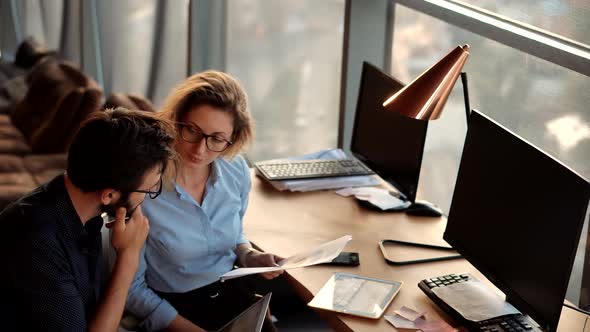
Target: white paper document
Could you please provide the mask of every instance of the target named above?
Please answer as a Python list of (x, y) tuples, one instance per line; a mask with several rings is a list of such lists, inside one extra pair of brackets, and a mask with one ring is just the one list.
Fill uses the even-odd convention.
[(439, 319), (429, 320), (426, 319), (426, 313), (422, 312), (422, 313), (416, 311), (410, 308), (404, 306), (399, 309), (394, 311), (396, 315), (385, 315), (385, 320), (398, 329), (419, 330), (423, 332), (456, 332), (457, 330), (445, 322)]
[(338, 256), (342, 251), (348, 242), (352, 239), (352, 235), (345, 235), (345, 236), (323, 244), (313, 249), (302, 252), (286, 258), (279, 263), (279, 266), (273, 267), (240, 268), (228, 272), (221, 276), (220, 280), (226, 280), (252, 274), (297, 268), (329, 262)]
[(396, 314), (397, 315), (385, 315), (384, 317), (386, 321), (387, 321), (395, 327), (399, 329), (407, 329), (418, 330), (419, 328), (417, 327), (415, 322), (407, 319)]
[(387, 210), (399, 208), (400, 209), (406, 208), (411, 205), (411, 202), (402, 200), (392, 195), (390, 191), (382, 188), (370, 187), (360, 187), (356, 188), (346, 188), (336, 191), (336, 194), (346, 197), (353, 195), (360, 200), (368, 201), (382, 210)]
[(418, 312), (410, 308), (403, 306), (399, 309), (393, 311), (400, 316), (407, 320), (414, 321), (425, 316), (426, 312)]
[[(354, 176), (334, 177), (303, 179), (285, 180), (267, 181), (276, 189), (282, 191), (286, 190), (303, 192), (308, 191), (343, 188), (347, 187), (368, 186), (379, 185), (379, 178), (374, 175), (364, 175), (362, 176)], [(328, 149), (301, 156), (289, 158), (287, 159), (296, 160), (327, 159), (342, 159), (349, 158), (343, 150), (339, 149)]]
[(437, 296), (453, 308), (466, 319), (477, 322), (504, 315), (521, 313), (518, 310), (495, 293), (487, 286), (476, 280), (470, 280), (467, 282), (457, 283), (442, 287), (436, 287), (432, 289)]
[(420, 313), (410, 308), (404, 306), (401, 308), (394, 311), (396, 315), (385, 315), (384, 318), (391, 324), (398, 329), (406, 329), (419, 330), (423, 332), (454, 332), (458, 331), (445, 322), (439, 319), (427, 320), (424, 312)]

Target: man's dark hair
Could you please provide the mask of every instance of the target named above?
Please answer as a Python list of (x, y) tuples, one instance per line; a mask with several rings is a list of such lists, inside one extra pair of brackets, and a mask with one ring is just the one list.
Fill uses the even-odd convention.
[(131, 111), (120, 107), (114, 110), (108, 109), (103, 112), (96, 112), (92, 115), (81, 125), (70, 146), (68, 154), (67, 171), (68, 176), (74, 185), (84, 192), (90, 192), (110, 188), (118, 190), (124, 193), (139, 189), (146, 172), (156, 166), (161, 166), (163, 172), (168, 161), (174, 154), (171, 144), (174, 140), (174, 127), (165, 120), (157, 118), (154, 114), (140, 111)]

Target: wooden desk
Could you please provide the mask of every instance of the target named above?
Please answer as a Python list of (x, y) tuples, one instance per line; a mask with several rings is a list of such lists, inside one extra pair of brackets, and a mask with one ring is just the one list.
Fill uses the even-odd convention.
[[(302, 193), (280, 192), (253, 175), (252, 188), (248, 210), (245, 217), (244, 226), (247, 237), (257, 246), (263, 250), (287, 257), (293, 254), (347, 234), (352, 235), (353, 239), (344, 250), (359, 252), (361, 265), (356, 267), (316, 266), (286, 271), (286, 276), (297, 292), (308, 303), (334, 272), (347, 272), (372, 277), (405, 282), (402, 288), (387, 310), (385, 314), (393, 314), (393, 310), (406, 306), (420, 312), (425, 311), (428, 318), (441, 318), (456, 326), (454, 322), (429, 299), (416, 285), (422, 279), (454, 273), (469, 273), (493, 287), (473, 266), (464, 259), (403, 266), (391, 266), (386, 264), (378, 246), (379, 239), (393, 239), (449, 246), (442, 238), (446, 223), (445, 218), (410, 217), (403, 213), (385, 213), (373, 212), (359, 206), (353, 199), (339, 196), (330, 191)], [(328, 321), (332, 327), (339, 331), (395, 331), (395, 328), (383, 319), (374, 320), (321, 311), (320, 315)], [(564, 307), (558, 331), (582, 331), (586, 316)]]

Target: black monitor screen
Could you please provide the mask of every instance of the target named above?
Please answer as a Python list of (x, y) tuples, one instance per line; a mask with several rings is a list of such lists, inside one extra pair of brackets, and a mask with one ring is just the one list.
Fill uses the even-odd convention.
[(529, 315), (547, 331), (556, 331), (590, 197), (590, 184), (578, 174), (477, 111), (472, 111), (444, 238), (450, 244), (502, 291), (506, 294), (507, 300), (523, 313)]
[(363, 66), (355, 119), (351, 143), (351, 152), (386, 181), (392, 184), (406, 196), (411, 201), (415, 200), (422, 159), (423, 151), (428, 124), (427, 122), (404, 117), (395, 113), (386, 111), (382, 105), (385, 100), (403, 87), (402, 83), (384, 73), (371, 64), (364, 62)]

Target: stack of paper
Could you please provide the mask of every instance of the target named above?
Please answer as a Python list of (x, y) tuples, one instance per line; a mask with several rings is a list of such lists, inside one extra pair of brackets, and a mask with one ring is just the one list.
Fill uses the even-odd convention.
[[(379, 178), (374, 175), (366, 175), (362, 176), (355, 176), (333, 177), (309, 179), (285, 180), (268, 181), (272, 186), (281, 191), (287, 190), (292, 191), (298, 191), (302, 192), (309, 191), (329, 189), (333, 189), (350, 187), (373, 186), (379, 184)], [(340, 149), (328, 149), (297, 157), (289, 158), (287, 159), (298, 160), (323, 159), (346, 159), (348, 157), (344, 151)]]
[(470, 280), (467, 282), (453, 284), (443, 287), (435, 287), (433, 290), (434, 294), (447, 304), (453, 308), (462, 316), (468, 320), (477, 322), (502, 316), (521, 313), (518, 310), (485, 285), (477, 280)]
[(346, 235), (339, 238), (321, 245), (315, 248), (304, 251), (284, 259), (275, 267), (265, 267), (239, 268), (228, 272), (221, 276), (220, 280), (227, 280), (243, 276), (252, 274), (269, 272), (304, 267), (329, 262), (338, 256), (342, 251), (348, 242), (352, 239), (352, 235)]

